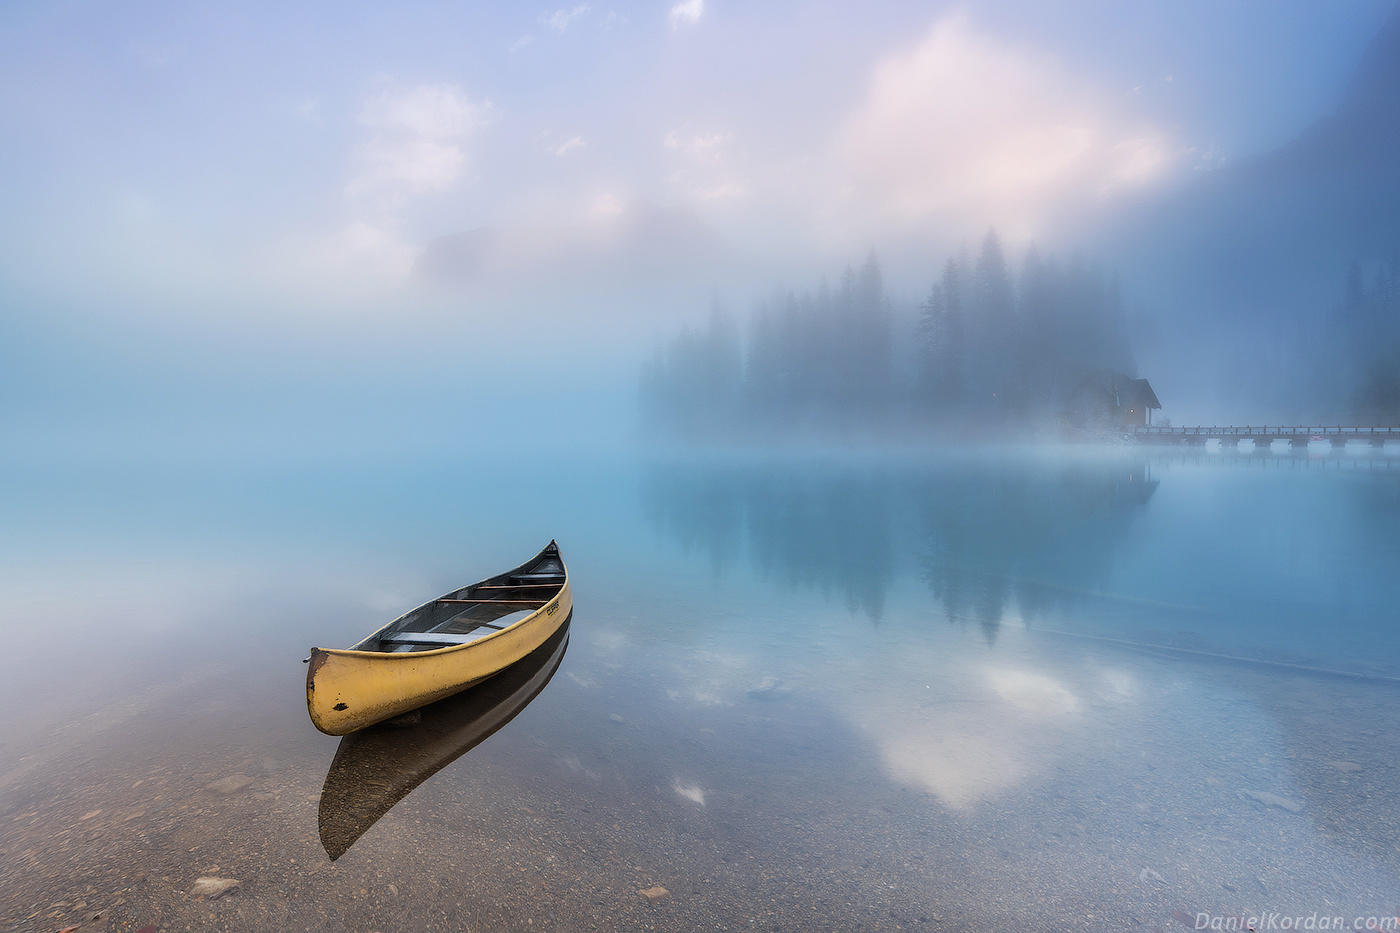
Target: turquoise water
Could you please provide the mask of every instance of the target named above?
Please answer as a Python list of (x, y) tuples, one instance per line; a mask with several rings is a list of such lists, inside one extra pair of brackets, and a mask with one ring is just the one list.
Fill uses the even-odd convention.
[[(111, 927), (259, 929), (668, 928), (1168, 929), (1196, 916), (1278, 911), (1372, 917), (1400, 911), (1400, 784), (1394, 775), (1400, 721), (1400, 458), (1357, 453), (1113, 451), (639, 459), (628, 457), (282, 469), (9, 471), (6, 485), (0, 697), (14, 713), (0, 732), (0, 917), (25, 929), (56, 929), (93, 910)], [(571, 567), (576, 605), (567, 648), (504, 717), (496, 700), (425, 715), (423, 729), (377, 741), (390, 760), (481, 714), (507, 720), (463, 748), (385, 811), (333, 862), (318, 838), (318, 806), (339, 742), (313, 731), (301, 695), (306, 648), (347, 644), (415, 603), (520, 561), (554, 537)], [(189, 893), (199, 875), (237, 878), (235, 892), (212, 901)]]

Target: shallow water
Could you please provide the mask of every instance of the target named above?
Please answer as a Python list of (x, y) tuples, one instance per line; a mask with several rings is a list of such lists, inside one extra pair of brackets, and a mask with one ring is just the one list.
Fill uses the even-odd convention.
[[(460, 463), (349, 469), (81, 472), (10, 470), (5, 477), (0, 696), (11, 714), (0, 728), (0, 919), (7, 929), (222, 929), (1188, 929), (1203, 915), (1393, 917), (1400, 913), (1400, 627), (1400, 457), (1355, 453), (1120, 451), (651, 461), (597, 458), (571, 463), (561, 480), (542, 465)], [(420, 722), (342, 742), (315, 732), (305, 713), (301, 664), (309, 645), (345, 645), (420, 601), (518, 562), (557, 537), (574, 579), (575, 612), (566, 643), (487, 692), (424, 711)], [(198, 876), (238, 879), (239, 886), (218, 899), (190, 893)]]

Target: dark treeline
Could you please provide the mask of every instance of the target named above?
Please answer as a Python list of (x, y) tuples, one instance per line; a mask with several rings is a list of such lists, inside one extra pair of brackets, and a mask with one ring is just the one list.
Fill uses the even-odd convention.
[(717, 305), (702, 330), (687, 329), (673, 339), (644, 367), (641, 384), (642, 409), (649, 425), (690, 437), (769, 436), (775, 431), (813, 432), (881, 424), (1054, 424), (1076, 386), (1091, 373), (1104, 370), (1135, 373), (1122, 299), (1116, 283), (1083, 261), (1065, 262), (1030, 251), (1014, 269), (995, 233), (988, 233), (976, 256), (949, 257), (935, 272), (928, 296), (918, 308), (897, 308), (887, 291), (876, 258), (846, 270), (836, 286), (776, 295), (758, 305), (742, 326)]
[(1358, 385), (1350, 404), (1360, 420), (1400, 424), (1400, 253), (1388, 261), (1370, 270), (1355, 262), (1348, 271), (1344, 297), (1339, 310), (1336, 331), (1346, 344), (1341, 349), (1344, 354), (1362, 365)]

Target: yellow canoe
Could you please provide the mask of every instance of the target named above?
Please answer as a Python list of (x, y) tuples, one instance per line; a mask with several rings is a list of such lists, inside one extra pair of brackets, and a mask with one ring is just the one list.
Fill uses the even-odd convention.
[(307, 702), (311, 720), (320, 731), (333, 735), (344, 735), (436, 701), (489, 678), (534, 651), (547, 641), (572, 614), (572, 600), (567, 571), (554, 541), (520, 567), (454, 591), (409, 612), (347, 649), (311, 649), (306, 685)]

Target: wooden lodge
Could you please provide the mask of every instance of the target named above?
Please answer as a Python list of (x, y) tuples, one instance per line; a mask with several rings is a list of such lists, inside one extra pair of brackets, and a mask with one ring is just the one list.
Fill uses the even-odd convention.
[(1065, 418), (1069, 426), (1077, 429), (1100, 430), (1146, 426), (1152, 424), (1152, 411), (1161, 409), (1161, 404), (1147, 379), (1134, 377), (1108, 370), (1101, 370), (1090, 374), (1079, 383), (1070, 395)]

